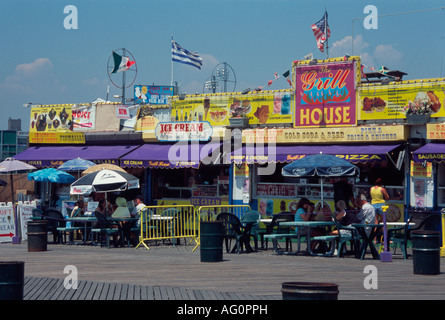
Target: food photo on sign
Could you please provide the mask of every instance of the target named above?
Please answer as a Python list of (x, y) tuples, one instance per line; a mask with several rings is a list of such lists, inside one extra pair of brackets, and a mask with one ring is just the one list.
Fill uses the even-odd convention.
[(358, 100), (359, 120), (401, 119), (405, 119), (410, 115), (429, 115), (432, 117), (445, 117), (445, 110), (443, 106), (445, 103), (445, 81), (442, 79), (424, 79), (420, 81), (401, 81), (393, 82), (389, 85), (373, 84), (362, 85), (358, 91)]
[(73, 131), (73, 124), (71, 110), (71, 105), (58, 106), (54, 106), (40, 106), (32, 107), (31, 109), (30, 132), (54, 132)]

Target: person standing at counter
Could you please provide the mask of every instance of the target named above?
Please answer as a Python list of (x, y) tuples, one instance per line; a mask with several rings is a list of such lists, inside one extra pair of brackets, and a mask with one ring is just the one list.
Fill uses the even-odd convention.
[(350, 210), (351, 209), (350, 202), (352, 203), (352, 207), (355, 208), (356, 206), (352, 185), (349, 183), (347, 177), (341, 177), (341, 179), (333, 184), (335, 209), (336, 211), (340, 211), (340, 208), (337, 207), (338, 202), (341, 200), (345, 201), (346, 206), (346, 210)]
[(386, 205), (386, 201), (389, 200), (389, 196), (386, 190), (382, 185), (382, 181), (381, 178), (377, 178), (374, 186), (370, 188), (371, 204), (375, 209), (376, 217), (377, 215), (380, 219), (383, 212), (381, 207)]

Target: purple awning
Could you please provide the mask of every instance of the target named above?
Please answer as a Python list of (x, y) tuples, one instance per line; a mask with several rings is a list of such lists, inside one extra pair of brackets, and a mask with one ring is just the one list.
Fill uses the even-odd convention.
[(267, 163), (271, 162), (280, 163), (289, 163), (299, 159), (307, 155), (318, 154), (320, 153), (333, 155), (346, 160), (352, 163), (375, 161), (381, 161), (386, 160), (388, 153), (401, 145), (307, 145), (279, 146), (271, 147), (267, 145), (263, 147), (255, 146), (245, 146), (232, 152), (229, 156), (231, 162), (240, 163), (244, 162), (249, 163)]
[(110, 145), (106, 146), (43, 146), (41, 147), (33, 146), (18, 154), (14, 158), (33, 165), (38, 168), (51, 167), (56, 168), (65, 162), (72, 159), (80, 158), (92, 161), (96, 163), (108, 163), (118, 165), (119, 159), (122, 156), (134, 150), (140, 146), (138, 145), (125, 146), (123, 145)]
[(426, 161), (431, 162), (440, 162), (445, 161), (445, 144), (439, 143), (428, 143), (420, 148), (413, 152), (413, 158), (414, 162), (422, 162)]
[(120, 159), (120, 167), (161, 168), (198, 168), (201, 162), (208, 163), (215, 162), (222, 152), (222, 143), (189, 143), (186, 141), (173, 144), (145, 144)]

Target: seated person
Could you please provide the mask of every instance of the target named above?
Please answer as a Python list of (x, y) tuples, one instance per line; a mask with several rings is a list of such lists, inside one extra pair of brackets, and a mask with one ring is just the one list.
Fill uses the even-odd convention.
[(84, 212), (84, 201), (79, 199), (75, 204), (75, 205), (71, 213), (71, 217), (78, 217), (83, 216)]
[[(350, 211), (346, 211), (346, 204), (344, 200), (339, 200), (337, 203), (338, 212), (335, 214), (335, 218), (341, 225), (346, 226), (350, 226), (355, 223), (360, 223), (360, 222), (356, 214)], [(352, 234), (349, 232), (351, 231), (347, 230), (341, 229), (340, 231), (341, 235), (347, 236)], [(338, 230), (334, 230), (331, 234), (338, 234)]]
[(117, 197), (116, 199), (116, 203), (117, 207), (113, 213), (112, 216), (114, 218), (129, 218), (130, 216), (130, 212), (127, 206), (126, 199), (122, 197)]
[(101, 213), (106, 216), (110, 213), (112, 212), (112, 208), (111, 203), (108, 202), (103, 198), (98, 201), (98, 206), (95, 211), (97, 211)]

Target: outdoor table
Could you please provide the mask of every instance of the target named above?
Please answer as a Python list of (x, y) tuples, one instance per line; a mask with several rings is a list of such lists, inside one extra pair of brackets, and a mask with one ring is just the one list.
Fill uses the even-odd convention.
[(307, 228), (307, 237), (306, 235), (307, 243), (307, 249), (310, 255), (317, 255), (316, 253), (312, 252), (311, 247), (311, 238), (310, 236), (311, 232), (311, 228), (324, 227), (328, 227), (335, 226), (335, 223), (332, 221), (290, 221), (288, 222), (279, 222), (280, 227), (281, 226), (288, 226), (303, 227)]
[[(242, 235), (240, 240), (242, 245), (244, 244), (247, 253), (253, 252), (255, 251), (250, 244), (250, 239), (252, 227), (257, 223), (256, 221), (252, 221), (244, 222), (241, 221), (242, 227)], [(235, 246), (232, 250), (233, 253), (236, 248)]]
[[(360, 259), (363, 260), (366, 253), (367, 248), (369, 245), (373, 259), (380, 259), (380, 255), (374, 245), (374, 240), (377, 235), (379, 230), (385, 226), (382, 222), (378, 224), (352, 224), (352, 226), (356, 228), (358, 232), (364, 241), (362, 248), (361, 247)], [(389, 226), (405, 226), (407, 222), (387, 222), (386, 225)], [(372, 227), (369, 237), (366, 233), (365, 227)], [(410, 225), (414, 225), (414, 223), (410, 223)]]
[(67, 220), (72, 222), (76, 222), (83, 223), (84, 227), (83, 236), (83, 242), (81, 243), (85, 244), (87, 242), (87, 238), (88, 224), (91, 224), (97, 221), (97, 218), (93, 216), (82, 216), (80, 217), (71, 217), (65, 220)]
[[(364, 242), (360, 250), (361, 251), (359, 255), (360, 259), (363, 260), (366, 253), (367, 248), (369, 245), (373, 259), (380, 259), (380, 256), (378, 252), (373, 243), (374, 239), (377, 235), (379, 231), (383, 226), (383, 224), (352, 224), (353, 227), (357, 229), (357, 230)], [(367, 234), (365, 229), (368, 227), (372, 228), (371, 229), (371, 232), (369, 236)]]
[(129, 239), (130, 237), (130, 228), (126, 227), (125, 224), (134, 222), (138, 221), (138, 218), (132, 217), (107, 217), (107, 220), (111, 222), (119, 225), (119, 231), (121, 239), (120, 240), (122, 247), (124, 244), (123, 240), (124, 241)]

